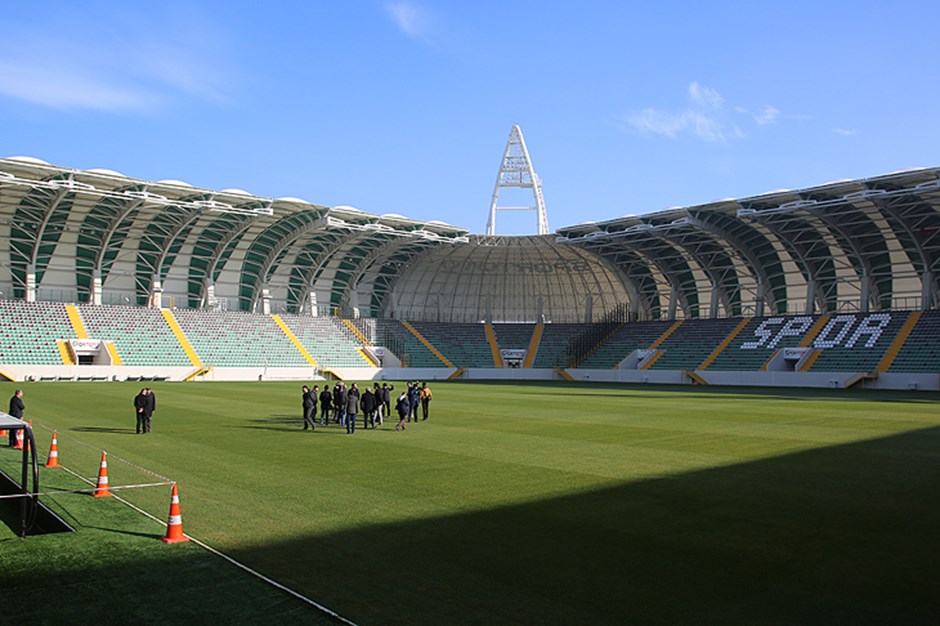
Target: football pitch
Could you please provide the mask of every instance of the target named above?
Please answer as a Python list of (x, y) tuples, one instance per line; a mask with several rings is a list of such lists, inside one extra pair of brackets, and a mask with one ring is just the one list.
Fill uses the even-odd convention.
[[(300, 383), (244, 383), (157, 383), (153, 434), (136, 436), (132, 403), (140, 383), (23, 383), (26, 419), (32, 419), (43, 462), (55, 428), (61, 465), (94, 482), (102, 449), (108, 452), (111, 487), (178, 481), (185, 533), (357, 624), (812, 623), (936, 623), (940, 616), (940, 501), (940, 393), (639, 386), (562, 383), (434, 382), (430, 418), (396, 433), (393, 418), (380, 428), (349, 435), (338, 425), (302, 432)], [(0, 584), (6, 600), (2, 619), (49, 623), (276, 623), (334, 623), (331, 617), (194, 544), (163, 545), (164, 527), (112, 498), (63, 493), (42, 498), (79, 532), (16, 538), (9, 510), (0, 522)], [(168, 485), (113, 491), (163, 521), (170, 507)], [(62, 469), (41, 471), (41, 492), (89, 488)], [(0, 470), (18, 477), (18, 452), (0, 448)], [(0, 387), (9, 398), (13, 383)]]

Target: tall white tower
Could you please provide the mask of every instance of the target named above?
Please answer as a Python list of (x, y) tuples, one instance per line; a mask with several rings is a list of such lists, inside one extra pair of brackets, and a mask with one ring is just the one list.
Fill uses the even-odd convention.
[[(486, 235), (495, 236), (496, 212), (500, 210), (520, 210), (535, 211), (537, 215), (537, 231), (539, 235), (549, 235), (549, 229), (546, 209), (542, 192), (541, 180), (535, 172), (519, 125), (515, 124), (511, 129), (499, 170), (493, 193), (486, 230)], [(534, 197), (534, 206), (511, 207), (498, 205), (498, 200), (500, 189), (505, 187), (531, 189)]]

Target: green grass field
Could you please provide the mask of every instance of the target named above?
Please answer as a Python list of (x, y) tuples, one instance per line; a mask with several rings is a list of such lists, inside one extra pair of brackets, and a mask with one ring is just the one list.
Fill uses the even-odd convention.
[[(807, 623), (936, 623), (940, 616), (940, 502), (940, 394), (561, 384), (435, 383), (431, 419), (399, 433), (390, 426), (349, 436), (336, 425), (312, 433), (300, 431), (300, 383), (158, 383), (158, 407), (151, 436), (135, 436), (132, 400), (140, 385), (117, 383), (39, 383), (24, 385), (27, 419), (33, 419), (43, 461), (54, 429), (58, 429), (61, 464), (94, 480), (102, 448), (108, 451), (111, 485), (157, 482), (153, 474), (179, 481), (185, 532), (360, 624)], [(157, 540), (165, 529), (116, 501), (62, 494), (43, 499), (80, 529), (77, 534), (20, 538), (0, 523), (0, 589), (23, 602), (3, 617), (53, 623), (207, 623), (329, 623), (321, 613), (190, 543), (168, 546)], [(162, 520), (168, 516), (169, 486), (118, 492)], [(78, 480), (59, 470), (44, 470), (41, 481), (47, 489), (79, 488)], [(0, 468), (17, 473), (17, 453), (1, 449)]]

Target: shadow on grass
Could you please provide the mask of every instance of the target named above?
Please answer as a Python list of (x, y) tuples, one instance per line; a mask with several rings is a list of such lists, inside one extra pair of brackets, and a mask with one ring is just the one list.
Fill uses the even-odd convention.
[[(590, 492), (464, 514), (411, 520), (225, 551), (234, 558), (362, 624), (409, 624), (838, 623), (933, 624), (940, 620), (940, 531), (940, 426), (883, 438), (785, 455), (774, 458), (624, 484)], [(90, 566), (72, 561), (67, 594), (75, 578), (85, 581), (98, 613), (159, 623), (180, 619), (194, 621), (220, 606), (228, 611), (240, 599), (214, 582), (215, 572), (202, 552), (180, 553), (177, 545), (157, 554), (178, 555)], [(54, 563), (40, 562), (31, 570), (0, 571), (0, 584), (47, 595)], [(157, 576), (168, 557), (182, 559), (185, 573), (172, 580), (173, 598), (160, 607), (145, 590), (164, 589), (168, 583)], [(317, 613), (297, 603), (299, 621), (320, 619)], [(286, 596), (271, 590), (269, 601), (283, 608)], [(120, 593), (132, 596), (121, 605), (124, 614), (111, 607)], [(107, 581), (108, 598), (100, 596), (101, 581)]]
[(233, 552), (232, 556), (315, 598), (357, 622), (391, 624), (578, 623), (936, 623), (940, 616), (940, 561), (940, 501), (936, 496), (940, 475), (940, 427), (885, 438), (792, 454), (771, 459), (633, 483), (582, 494), (480, 512), (369, 527)]
[[(940, 398), (940, 393), (928, 391), (805, 388), (788, 388), (682, 385), (597, 382), (525, 381), (525, 388), (514, 390), (518, 395), (553, 396), (568, 398), (573, 396), (610, 397), (620, 394), (634, 398), (638, 397), (659, 399), (671, 395), (680, 395), (685, 398), (711, 398), (725, 396), (739, 396), (793, 401), (812, 400), (854, 401), (919, 404), (935, 404)], [(489, 386), (518, 387), (518, 381), (456, 381), (448, 384)]]
[(120, 428), (98, 427), (74, 427), (67, 430), (74, 432), (99, 433), (118, 434), (129, 435), (138, 434), (134, 428)]
[(120, 534), (123, 535), (141, 537), (155, 539), (160, 539), (166, 535), (160, 534), (138, 532), (118, 529), (116, 528), (107, 528), (95, 526), (86, 526), (83, 528), (98, 530), (103, 532)]

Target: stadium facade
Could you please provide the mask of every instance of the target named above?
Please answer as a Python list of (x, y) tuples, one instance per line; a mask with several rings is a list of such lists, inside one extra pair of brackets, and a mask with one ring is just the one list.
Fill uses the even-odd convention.
[(108, 170), (73, 170), (29, 158), (0, 158), (0, 290), (4, 300), (126, 306), (176, 310), (226, 310), (257, 314), (446, 323), (613, 324), (761, 318), (772, 316), (868, 315), (885, 312), (937, 310), (940, 299), (940, 168), (908, 170), (865, 179), (839, 181), (801, 190), (788, 190), (559, 228), (554, 235), (522, 237), (479, 236), (447, 223), (365, 213), (351, 207), (326, 207), (295, 198), (262, 198), (237, 189), (201, 190), (180, 181), (143, 181)]

